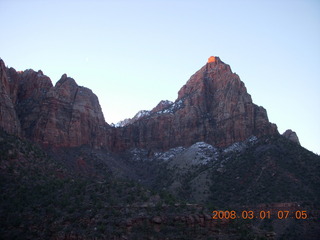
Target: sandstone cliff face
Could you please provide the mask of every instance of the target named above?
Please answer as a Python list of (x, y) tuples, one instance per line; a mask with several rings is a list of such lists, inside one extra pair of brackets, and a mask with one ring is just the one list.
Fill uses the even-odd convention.
[(79, 87), (73, 79), (68, 77), (64, 74), (54, 87), (50, 88), (41, 106), (41, 113), (34, 129), (33, 138), (45, 144), (48, 144), (56, 146), (79, 146), (85, 144), (100, 148), (103, 145), (105, 137), (105, 128), (109, 126), (105, 122), (99, 102), (97, 97), (93, 94), (91, 90), (83, 87)]
[(64, 147), (79, 146), (85, 144), (98, 148), (105, 144), (105, 129), (109, 127), (105, 122), (98, 99), (91, 90), (77, 85), (75, 81), (64, 74), (54, 87), (49, 77), (45, 76), (41, 71), (36, 72), (30, 69), (22, 72), (17, 72), (14, 68), (6, 69), (3, 62), (1, 64), (1, 88), (0, 92), (1, 110), (1, 127), (10, 133), (17, 134), (20, 130), (21, 124), (21, 136), (46, 145), (51, 145), (57, 147), (63, 146)]
[(217, 57), (211, 57), (206, 65), (196, 72), (180, 90), (177, 99), (174, 103), (169, 101), (161, 101), (152, 111), (141, 111), (132, 119), (127, 120), (124, 127), (112, 128), (105, 122), (98, 99), (89, 89), (78, 86), (73, 79), (64, 74), (54, 87), (51, 80), (40, 71), (27, 70), (23, 72), (17, 72), (13, 68), (7, 69), (1, 61), (1, 80), (0, 97), (1, 105), (0, 126), (10, 133), (19, 134), (32, 140), (43, 144), (59, 147), (66, 147), (79, 146), (85, 144), (97, 148), (105, 148), (115, 151), (121, 151), (133, 148), (143, 148), (151, 150), (165, 150), (179, 146), (190, 146), (196, 142), (206, 142), (217, 147), (224, 147), (236, 142), (242, 141), (253, 135), (260, 136), (278, 133), (275, 125), (269, 122), (265, 109), (252, 103), (251, 97), (247, 92), (244, 84), (237, 74), (233, 73), (228, 65), (224, 63)]
[(20, 136), (21, 131), (20, 126), (20, 122), (17, 115), (15, 110), (14, 105), (10, 97), (10, 84), (9, 80), (7, 76), (6, 69), (4, 62), (0, 59), (0, 127), (2, 128), (6, 131), (11, 134), (14, 134)]
[(196, 142), (203, 141), (218, 147), (224, 147), (236, 142), (242, 141), (253, 135), (258, 136), (276, 134), (278, 133), (275, 125), (270, 123), (265, 109), (252, 103), (251, 97), (247, 92), (244, 84), (240, 79), (238, 75), (232, 72), (229, 66), (221, 61), (218, 57), (210, 58), (207, 64), (194, 74), (184, 86), (179, 91), (177, 100), (174, 103), (163, 106), (161, 103), (148, 115), (129, 125), (115, 130), (112, 135), (114, 140), (110, 143), (115, 150), (121, 150), (132, 147), (152, 149), (160, 149), (164, 150), (178, 146), (189, 146)]
[(46, 76), (40, 71), (36, 72), (30, 69), (22, 72), (18, 72), (11, 68), (7, 70), (10, 81), (10, 97), (15, 107), (21, 126), (22, 136), (33, 139), (35, 127), (40, 115), (41, 111), (41, 106), (45, 98), (47, 93), (52, 86), (50, 78)]

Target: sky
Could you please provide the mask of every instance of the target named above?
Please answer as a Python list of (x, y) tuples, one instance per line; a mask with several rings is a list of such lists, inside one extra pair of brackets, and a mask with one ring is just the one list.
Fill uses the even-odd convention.
[(37, 71), (41, 69), (45, 75), (49, 76), (54, 85), (64, 73), (75, 79), (78, 84), (89, 88), (98, 96), (106, 121), (110, 124), (133, 116), (140, 110), (150, 110), (162, 100), (175, 100), (179, 89), (186, 83), (190, 76), (202, 67), (210, 56), (219, 56), (221, 60), (230, 65), (233, 72), (237, 73), (245, 84), (255, 104), (266, 108), (270, 121), (277, 124), (280, 134), (289, 129), (296, 131), (302, 146), (320, 155), (320, 1), (316, 0), (245, 0), (241, 1), (189, 0), (116, 0), (112, 1), (94, 0), (89, 1), (79, 0), (28, 0), (0, 0), (0, 20), (1, 24), (0, 47), (0, 56), (8, 67), (13, 67), (17, 70), (33, 69)]

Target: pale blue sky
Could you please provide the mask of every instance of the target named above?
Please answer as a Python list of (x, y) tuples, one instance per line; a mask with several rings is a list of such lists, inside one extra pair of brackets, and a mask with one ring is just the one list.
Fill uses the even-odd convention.
[(218, 56), (236, 72), (245, 84), (255, 103), (266, 108), (270, 121), (276, 123), (281, 133), (290, 128), (297, 132), (302, 146), (320, 154), (320, 1), (316, 0), (214, 1), (193, 0), (105, 1), (71, 1), (65, 0), (45, 1), (0, 0), (0, 20), (1, 24), (0, 55), (8, 66), (20, 70), (31, 68), (36, 71), (40, 69), (56, 83), (64, 72), (74, 78), (78, 84), (90, 88), (98, 96), (107, 122), (115, 122), (132, 116), (141, 109), (151, 110), (162, 99), (175, 100), (178, 91), (194, 72), (205, 64), (210, 55)]

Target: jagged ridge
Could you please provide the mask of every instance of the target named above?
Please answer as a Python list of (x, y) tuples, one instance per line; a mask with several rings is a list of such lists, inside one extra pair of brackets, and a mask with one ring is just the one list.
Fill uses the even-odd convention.
[(222, 62), (219, 57), (214, 57), (190, 78), (188, 82), (181, 88), (175, 102), (161, 101), (153, 110), (139, 112), (133, 119), (129, 119), (119, 124), (117, 128), (113, 128), (105, 122), (98, 99), (89, 89), (78, 86), (73, 79), (64, 74), (54, 87), (51, 80), (40, 71), (27, 70), (23, 72), (17, 72), (13, 68), (7, 69), (1, 59), (1, 107), (0, 126), (10, 133), (18, 134), (45, 145), (62, 146), (74, 146), (89, 145), (96, 148), (104, 148), (115, 151), (121, 151), (135, 147), (153, 150), (163, 150), (181, 146), (190, 146), (196, 142), (202, 141), (218, 147), (224, 147), (236, 142), (242, 141), (253, 135), (258, 136), (278, 134), (276, 126), (270, 123), (265, 109), (252, 103), (251, 97), (237, 74), (231, 72), (230, 66)]

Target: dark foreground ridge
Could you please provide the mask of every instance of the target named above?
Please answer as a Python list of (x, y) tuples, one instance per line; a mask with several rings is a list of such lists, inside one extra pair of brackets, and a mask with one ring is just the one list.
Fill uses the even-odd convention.
[[(232, 73), (229, 66), (216, 57), (211, 57), (206, 65), (196, 72), (180, 90), (176, 102), (162, 101), (152, 111), (143, 111), (122, 123), (121, 127), (110, 126), (105, 121), (97, 97), (87, 88), (79, 87), (73, 79), (64, 74), (54, 87), (50, 79), (40, 71), (27, 70), (22, 72), (6, 68), (2, 59), (0, 63), (0, 191), (0, 239), (317, 239), (320, 234), (319, 218), (320, 182), (320, 157), (300, 146), (296, 133), (289, 130), (282, 136), (276, 131), (276, 126), (268, 121), (266, 111), (253, 103), (238, 75)], [(211, 219), (214, 211), (232, 211), (252, 211), (257, 215), (262, 211), (271, 211), (271, 218), (237, 219)], [(290, 211), (290, 217), (279, 219), (279, 212)]]

